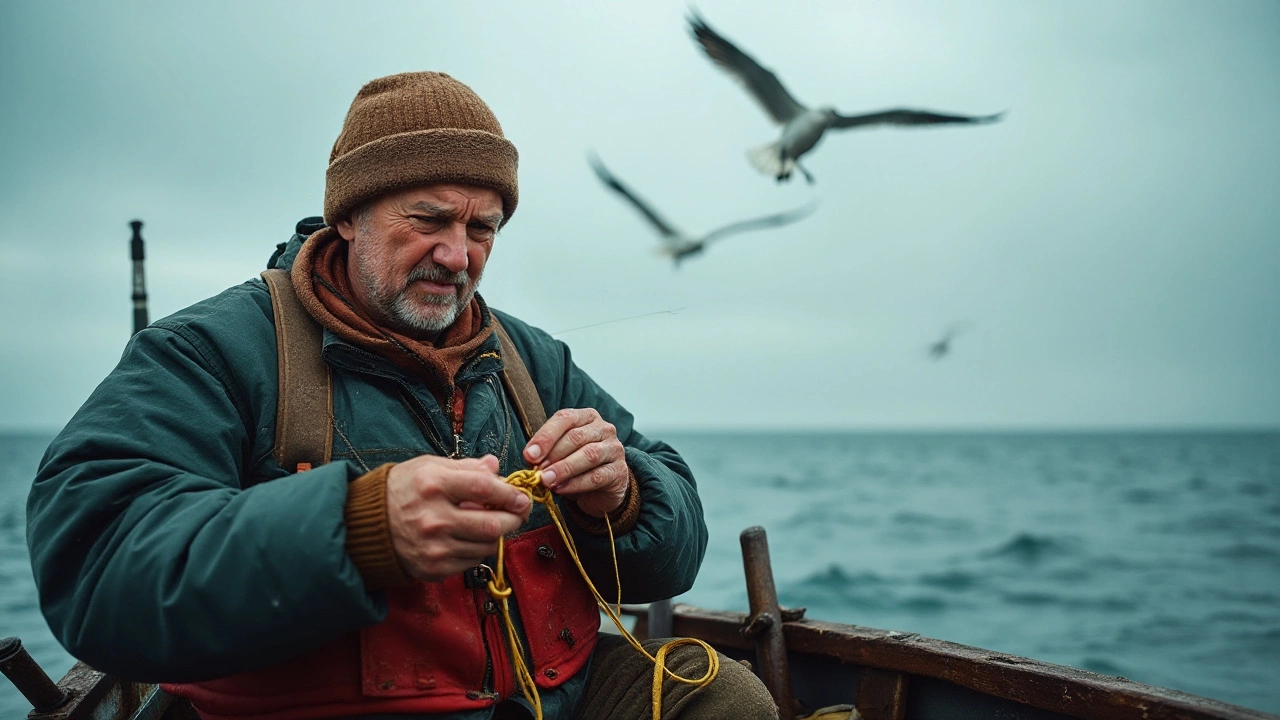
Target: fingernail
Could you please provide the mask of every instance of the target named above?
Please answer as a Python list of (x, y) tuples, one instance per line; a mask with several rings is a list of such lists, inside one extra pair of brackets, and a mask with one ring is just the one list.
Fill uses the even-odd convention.
[(520, 494), (515, 500), (515, 512), (521, 513), (530, 507), (532, 501), (530, 498), (522, 494)]
[(530, 456), (531, 457), (536, 460), (540, 458), (542, 453), (540, 446), (536, 444), (533, 444), (528, 446), (527, 450)]
[(550, 470), (541, 471), (541, 479), (544, 485), (548, 487), (552, 487), (556, 477), (555, 471)]

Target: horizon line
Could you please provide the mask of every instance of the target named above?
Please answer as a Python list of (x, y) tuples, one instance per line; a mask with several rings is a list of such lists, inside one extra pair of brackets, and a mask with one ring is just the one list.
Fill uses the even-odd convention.
[[(668, 425), (657, 423), (646, 428), (646, 435), (660, 435), (666, 433), (693, 434), (697, 433), (720, 434), (997, 434), (1045, 435), (1050, 434), (1280, 434), (1280, 425), (1232, 423), (1123, 425), (1088, 424), (956, 425), (881, 425), (859, 424), (837, 425), (737, 425), (731, 424), (711, 425)], [(63, 428), (7, 426), (0, 425), (0, 436), (56, 436)]]

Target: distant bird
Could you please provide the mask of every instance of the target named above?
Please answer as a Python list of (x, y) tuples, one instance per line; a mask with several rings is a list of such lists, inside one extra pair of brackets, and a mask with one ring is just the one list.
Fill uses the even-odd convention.
[(732, 223), (714, 230), (700, 237), (689, 237), (674, 227), (611, 173), (595, 155), (589, 155), (588, 159), (596, 174), (604, 184), (627, 200), (650, 222), (661, 236), (661, 253), (671, 258), (678, 269), (681, 261), (690, 256), (701, 253), (710, 242), (737, 233), (789, 224), (810, 215), (816, 206), (816, 202), (782, 213)]
[(960, 326), (952, 326), (946, 330), (943, 337), (929, 346), (928, 351), (929, 357), (933, 360), (940, 360), (946, 356), (950, 351), (951, 343), (955, 337), (959, 335), (965, 328)]
[(799, 158), (816, 146), (826, 130), (830, 128), (840, 129), (882, 124), (907, 125), (942, 124), (946, 123), (979, 124), (994, 122), (1002, 118), (1004, 113), (982, 116), (966, 116), (900, 108), (853, 116), (840, 115), (831, 107), (807, 108), (792, 97), (773, 72), (761, 65), (711, 28), (696, 12), (688, 19), (693, 37), (712, 61), (742, 84), (775, 123), (784, 126), (779, 141), (748, 150), (748, 159), (762, 173), (773, 175), (779, 183), (788, 179), (797, 167), (811, 185), (814, 181), (812, 174), (799, 163)]

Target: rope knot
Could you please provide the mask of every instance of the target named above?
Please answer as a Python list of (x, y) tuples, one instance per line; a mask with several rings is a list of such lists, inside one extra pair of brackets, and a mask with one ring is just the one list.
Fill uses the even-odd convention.
[(540, 470), (535, 469), (518, 470), (509, 475), (506, 479), (508, 483), (528, 496), (534, 502), (546, 504), (551, 500), (551, 492), (542, 482)]
[[(544, 505), (566, 546), (568, 553), (601, 609), (611, 619), (628, 642), (655, 665), (652, 688), (652, 700), (653, 720), (659, 720), (661, 712), (662, 683), (664, 676), (685, 684), (703, 687), (718, 675), (719, 661), (716, 651), (708, 644), (700, 640), (686, 638), (668, 642), (660, 648), (656, 656), (651, 655), (625, 628), (619, 616), (619, 611), (609, 604), (591, 582), (580, 560), (575, 544), (555, 503), (553, 494), (542, 482), (540, 471), (535, 468), (514, 471), (505, 479), (508, 483), (528, 496), (533, 501)], [(508, 598), (513, 595), (513, 589), (505, 582), (505, 543), (499, 538), (497, 560), (486, 588), (490, 595), (498, 601), (508, 638), (517, 682), (523, 694), (533, 707), (535, 718), (542, 720), (542, 707), (536, 684), (526, 661), (508, 605)], [(679, 676), (664, 665), (669, 649), (685, 644), (697, 644), (705, 650), (708, 656), (708, 669), (702, 678), (692, 679)], [(613, 555), (614, 572), (620, 606), (622, 596), (615, 541), (606, 515), (605, 522)]]

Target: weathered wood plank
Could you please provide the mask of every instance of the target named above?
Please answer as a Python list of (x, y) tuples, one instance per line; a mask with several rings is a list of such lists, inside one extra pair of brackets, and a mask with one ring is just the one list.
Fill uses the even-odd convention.
[(95, 670), (81, 662), (77, 662), (63, 677), (58, 683), (58, 687), (70, 694), (70, 699), (64, 704), (55, 709), (43, 714), (32, 713), (28, 715), (29, 720), (79, 720), (95, 713), (110, 693), (120, 693), (119, 680)]
[(780, 720), (794, 720), (795, 706), (785, 640), (768, 549), (766, 532), (762, 527), (754, 526), (742, 531), (740, 537), (749, 604), (753, 621), (743, 634), (750, 637), (755, 647), (758, 666), (756, 673), (762, 679), (778, 707)]
[[(800, 620), (783, 624), (789, 652), (816, 654), (864, 667), (940, 679), (996, 697), (1075, 717), (1093, 720), (1280, 720), (1279, 716), (1173, 690), (1072, 668), (910, 634), (813, 620)], [(744, 649), (752, 646), (737, 630), (746, 619), (745, 614), (707, 610), (685, 605), (675, 605), (673, 626), (676, 635), (700, 637), (714, 645)]]
[(861, 673), (854, 705), (864, 720), (901, 720), (905, 717), (907, 676), (902, 673), (868, 668)]

